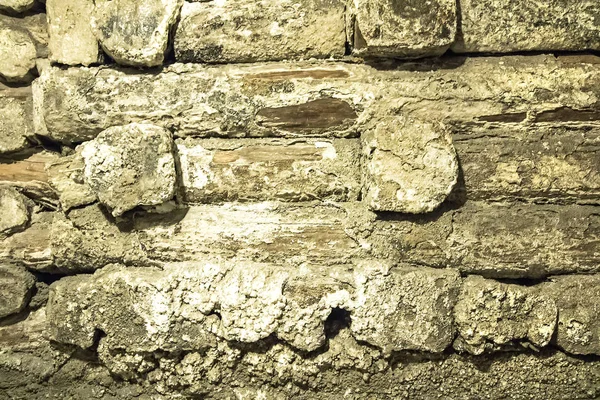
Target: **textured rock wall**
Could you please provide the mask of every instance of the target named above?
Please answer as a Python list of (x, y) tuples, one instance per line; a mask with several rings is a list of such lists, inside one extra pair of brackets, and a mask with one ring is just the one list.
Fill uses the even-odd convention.
[(597, 1), (451, 0), (276, 0), (150, 0), (0, 0), (0, 400), (9, 399), (539, 399), (600, 399), (600, 57), (600, 5)]

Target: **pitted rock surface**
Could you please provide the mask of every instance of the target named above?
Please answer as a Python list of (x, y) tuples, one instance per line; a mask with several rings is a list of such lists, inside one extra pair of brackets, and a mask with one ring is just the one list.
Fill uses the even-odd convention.
[(556, 327), (557, 307), (553, 300), (542, 293), (529, 288), (510, 284), (505, 284), (475, 276), (470, 276), (464, 280), (460, 296), (454, 310), (455, 317), (459, 335), (453, 346), (458, 350), (467, 351), (473, 354), (481, 354), (486, 351), (497, 350), (520, 341), (528, 342), (537, 347), (542, 347), (549, 344)]
[(151, 67), (161, 65), (168, 47), (169, 34), (179, 15), (183, 0), (149, 0), (141, 2), (134, 0), (96, 0), (92, 23), (95, 34), (105, 52), (119, 64), (142, 67)]
[(558, 310), (557, 332), (555, 342), (559, 347), (572, 354), (591, 354), (600, 355), (600, 303), (598, 299), (600, 288), (600, 275), (573, 275), (551, 277), (550, 282), (540, 285), (539, 291), (553, 299), (556, 303)]
[(25, 82), (31, 80), (31, 71), (35, 68), (37, 53), (35, 42), (26, 30), (16, 29), (13, 27), (0, 23), (0, 77), (9, 82)]
[(0, 265), (0, 319), (22, 311), (27, 305), (30, 299), (35, 282), (34, 276), (22, 267), (11, 265)]
[(436, 0), (424, 2), (417, 0), (355, 0), (351, 8), (355, 21), (353, 28), (353, 34), (354, 54), (362, 56), (414, 58), (419, 57), (439, 55), (444, 53), (454, 41), (457, 28), (456, 2), (451, 0)]
[(173, 141), (171, 133), (166, 129), (147, 124), (131, 124), (129, 125), (110, 128), (99, 134), (97, 138), (84, 144), (81, 152), (85, 166), (84, 175), (85, 181), (97, 196), (100, 202), (108, 207), (114, 216), (120, 216), (125, 212), (141, 205), (158, 205), (170, 199), (174, 196), (176, 176), (173, 152)]
[(424, 122), (404, 117), (385, 116), (373, 123), (373, 127), (365, 132), (362, 138), (363, 146), (365, 177), (364, 200), (371, 209), (378, 211), (389, 211), (418, 214), (433, 211), (444, 201), (451, 192), (458, 180), (458, 160), (450, 134), (440, 122)]

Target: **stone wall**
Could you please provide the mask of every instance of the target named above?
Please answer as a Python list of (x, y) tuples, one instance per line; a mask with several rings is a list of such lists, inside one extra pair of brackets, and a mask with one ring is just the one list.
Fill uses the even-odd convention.
[(600, 3), (595, 0), (428, 0), (251, 0), (45, 0), (0, 0), (0, 399), (324, 399), (600, 399), (600, 57)]

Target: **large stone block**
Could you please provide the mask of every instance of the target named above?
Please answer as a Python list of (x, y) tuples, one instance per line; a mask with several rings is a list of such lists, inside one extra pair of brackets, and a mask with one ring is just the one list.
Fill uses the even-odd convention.
[(182, 176), (183, 196), (184, 201), (190, 203), (215, 203), (227, 201), (263, 201), (267, 200), (300, 201), (314, 200), (353, 201), (357, 200), (360, 189), (360, 145), (358, 140), (277, 140), (243, 139), (236, 140), (208, 139), (197, 140), (187, 139), (176, 142)]
[(567, 124), (556, 121), (535, 126), (518, 126), (514, 123), (501, 124), (500, 120), (468, 131), (458, 128), (453, 136), (456, 150), (460, 160), (462, 179), (452, 197), (453, 201), (461, 202), (465, 200), (492, 200), (496, 201), (515, 200), (531, 202), (565, 204), (579, 203), (584, 204), (598, 204), (600, 200), (600, 173), (597, 166), (600, 155), (600, 129), (595, 125), (593, 113), (589, 114), (590, 122), (586, 122), (585, 114), (580, 122), (568, 122), (569, 117), (577, 118), (575, 112), (564, 109), (563, 114)]
[(383, 349), (389, 355), (392, 351), (411, 350), (434, 352), (443, 352), (451, 343), (455, 333), (452, 312), (461, 283), (460, 274), (455, 270), (440, 270), (428, 268), (392, 268), (384, 263), (379, 264), (375, 263), (355, 272), (356, 300), (352, 305), (350, 329), (356, 338)]
[(69, 65), (89, 65), (98, 62), (100, 55), (98, 42), (92, 28), (91, 22), (94, 11), (94, 2), (90, 0), (47, 0), (46, 5), (48, 21), (49, 44), (50, 60), (59, 63)]
[(177, 61), (186, 62), (197, 62), (220, 63), (274, 61), (289, 59), (332, 58), (340, 58), (344, 56), (346, 39), (345, 26), (345, 3), (339, 0), (302, 0), (298, 1), (284, 0), (231, 0), (207, 2), (185, 2), (182, 11), (182, 16), (175, 35), (175, 53)]
[(450, 59), (396, 68), (392, 65), (384, 68), (338, 63), (282, 63), (212, 66), (174, 64), (155, 74), (142, 74), (120, 69), (100, 68), (63, 70), (51, 67), (43, 72), (36, 93), (36, 120), (43, 122), (36, 131), (64, 143), (76, 143), (90, 139), (108, 127), (143, 121), (166, 127), (178, 137), (194, 136), (203, 137), (346, 137), (357, 136), (374, 117), (380, 118), (390, 116), (390, 110), (402, 110), (402, 115), (425, 122), (443, 122), (452, 132), (467, 133), (477, 128), (497, 124), (508, 129), (521, 129), (528, 127), (586, 125), (598, 120), (600, 89), (600, 63), (544, 56)]
[(84, 181), (97, 196), (100, 202), (109, 208), (113, 216), (120, 216), (125, 212), (141, 205), (157, 205), (169, 200), (174, 196), (176, 179), (175, 163), (173, 153), (174, 145), (172, 135), (168, 130), (154, 125), (133, 123), (125, 126), (115, 126), (100, 133), (95, 139), (84, 144), (81, 153), (84, 163)]
[(453, 345), (458, 350), (467, 351), (473, 354), (481, 354), (486, 351), (499, 350), (518, 343), (526, 345), (531, 344), (536, 348), (543, 347), (548, 345), (555, 331), (557, 315), (557, 307), (553, 300), (531, 288), (510, 284), (505, 284), (475, 276), (470, 276), (464, 280), (460, 295), (454, 309), (454, 316), (458, 331), (458, 336)]
[(35, 282), (34, 276), (23, 268), (12, 265), (1, 264), (0, 267), (0, 319), (21, 311), (26, 307), (30, 299)]
[(499, 278), (538, 278), (554, 274), (598, 272), (600, 252), (598, 238), (600, 234), (600, 220), (595, 206), (566, 206), (501, 203), (489, 204), (478, 202), (468, 202), (457, 209), (446, 208), (425, 217), (390, 215), (376, 222), (367, 241), (371, 244), (371, 253), (380, 257), (389, 257), (400, 261), (435, 267), (446, 267), (459, 268), (461, 272)]
[(591, 354), (600, 355), (600, 304), (598, 297), (600, 286), (600, 275), (573, 275), (551, 277), (550, 282), (540, 285), (539, 289), (541, 293), (553, 299), (558, 307), (557, 333), (555, 339), (555, 344), (569, 353), (578, 354)]
[(576, 51), (600, 49), (600, 29), (597, 22), (600, 17), (600, 4), (594, 0), (546, 0), (542, 1), (500, 0), (461, 0), (460, 5), (461, 34), (452, 49), (457, 52), (483, 52), (504, 53), (522, 51)]
[(105, 52), (119, 64), (146, 67), (158, 66), (162, 64), (169, 42), (169, 34), (178, 17), (184, 0), (148, 0), (141, 2), (134, 0), (95, 0), (93, 3), (95, 7), (91, 23), (96, 36)]
[(16, 19), (0, 16), (0, 56), (0, 77), (6, 81), (11, 82), (27, 82), (33, 79), (32, 73), (36, 66), (37, 51), (36, 44), (34, 40), (26, 29), (16, 23)]
[(229, 137), (349, 137), (358, 135), (357, 125), (358, 113), (363, 104), (371, 102), (372, 93), (354, 78), (346, 65), (278, 64), (239, 66), (211, 66), (175, 64), (156, 74), (142, 74), (106, 68), (74, 69), (65, 70), (50, 68), (43, 73), (39, 83), (40, 89), (36, 100), (38, 116), (44, 127), (37, 129), (53, 139), (66, 143), (79, 142), (91, 139), (104, 129), (133, 122), (153, 123), (170, 129), (176, 136)]
[(452, 0), (437, 0), (426, 2), (411, 0), (355, 0), (352, 9), (352, 15), (355, 21), (353, 28), (353, 53), (357, 55), (389, 57), (411, 58), (440, 55), (446, 51), (454, 41), (457, 30), (457, 17), (456, 2)]
[[(358, 265), (354, 275), (344, 268), (322, 268), (308, 265), (304, 271), (293, 271), (275, 264), (256, 263), (244, 260), (226, 260), (206, 258), (195, 262), (170, 264), (161, 269), (111, 266), (98, 271), (94, 276), (81, 276), (64, 279), (51, 286), (48, 310), (51, 339), (88, 348), (98, 339), (100, 330), (104, 334), (103, 345), (108, 349), (122, 349), (133, 352), (200, 350), (215, 346), (217, 338), (230, 342), (255, 343), (274, 335), (305, 351), (315, 350), (326, 344), (325, 321), (334, 309), (347, 309), (352, 317), (351, 329), (356, 338), (388, 350), (414, 349), (441, 352), (450, 344), (453, 334), (452, 309), (460, 280), (458, 272), (427, 269), (395, 270), (377, 273), (383, 266), (379, 263), (364, 262)], [(381, 296), (383, 287), (390, 289), (389, 295)], [(309, 297), (300, 296), (299, 289)]]
[(379, 211), (388, 211), (410, 213), (427, 213), (437, 208), (450, 194), (458, 180), (458, 161), (450, 134), (441, 123), (427, 123), (403, 117), (390, 115), (379, 119), (375, 116), (372, 126), (361, 137), (363, 146), (364, 186), (364, 200), (371, 209)]

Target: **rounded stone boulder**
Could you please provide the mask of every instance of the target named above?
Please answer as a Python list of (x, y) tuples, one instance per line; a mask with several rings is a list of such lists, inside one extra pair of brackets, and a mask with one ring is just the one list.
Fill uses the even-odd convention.
[(33, 205), (31, 201), (24, 196), (15, 189), (10, 187), (0, 187), (0, 210), (2, 211), (2, 215), (0, 218), (0, 239), (1, 239), (25, 228), (29, 222), (31, 209)]
[(420, 121), (400, 116), (392, 116), (379, 119), (363, 136), (363, 151), (365, 158), (365, 201), (372, 210), (380, 211), (399, 212), (417, 214), (431, 212), (443, 202), (452, 191), (458, 180), (458, 159), (450, 134), (441, 123)]
[(29, 80), (29, 72), (36, 67), (37, 50), (34, 42), (30, 35), (25, 30), (15, 30), (8, 26), (0, 25), (0, 77), (9, 82), (20, 82)]
[(104, 51), (119, 64), (140, 67), (150, 67), (162, 65), (168, 45), (170, 32), (178, 17), (184, 0), (150, 0), (141, 2), (136, 0), (95, 0), (96, 7), (92, 21), (93, 29)]
[(133, 123), (128, 125), (112, 127), (100, 133), (95, 140), (84, 143), (81, 154), (84, 160), (84, 180), (96, 195), (100, 202), (109, 208), (114, 216), (120, 216), (125, 212), (141, 205), (157, 205), (169, 200), (174, 196), (176, 179), (175, 163), (173, 155), (173, 142), (172, 135), (168, 130), (154, 125)]
[(25, 269), (14, 265), (0, 265), (0, 319), (17, 313), (23, 310), (27, 305), (30, 299), (35, 282), (34, 276)]

